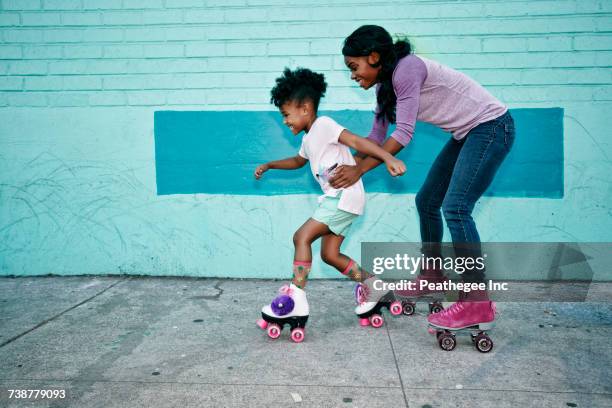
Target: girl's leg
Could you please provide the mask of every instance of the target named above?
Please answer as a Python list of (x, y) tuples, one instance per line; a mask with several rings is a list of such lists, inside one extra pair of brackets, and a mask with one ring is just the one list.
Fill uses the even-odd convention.
[(331, 233), (323, 236), (321, 250), (321, 257), (326, 263), (334, 267), (352, 280), (358, 283), (355, 294), (358, 304), (355, 309), (355, 313), (360, 317), (360, 325), (365, 326), (370, 324), (367, 313), (371, 311), (378, 305), (381, 299), (391, 291), (377, 289), (375, 283), (379, 279), (374, 275), (369, 273), (361, 268), (356, 262), (345, 255), (340, 253), (340, 246), (345, 237)]
[(321, 246), (321, 257), (323, 261), (329, 265), (334, 267), (344, 275), (348, 276), (352, 280), (356, 282), (362, 282), (372, 275), (364, 270), (353, 260), (340, 252), (340, 248), (345, 236), (330, 233), (323, 236)]
[(292, 283), (296, 286), (302, 289), (305, 287), (308, 275), (311, 268), (312, 256), (311, 245), (315, 240), (324, 235), (331, 233), (327, 225), (310, 218), (295, 232), (293, 239), (295, 250), (293, 268), (293, 278)]

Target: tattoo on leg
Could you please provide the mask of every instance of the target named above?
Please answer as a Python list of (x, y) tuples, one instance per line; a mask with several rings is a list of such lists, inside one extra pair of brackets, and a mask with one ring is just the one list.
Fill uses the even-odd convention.
[(352, 280), (358, 282), (362, 282), (371, 276), (373, 276), (371, 274), (361, 268), (358, 264), (354, 262), (348, 273), (348, 277)]
[(310, 264), (305, 262), (297, 264), (294, 261), (293, 272), (293, 279), (292, 283), (299, 288), (302, 289), (304, 288), (308, 275), (310, 271)]

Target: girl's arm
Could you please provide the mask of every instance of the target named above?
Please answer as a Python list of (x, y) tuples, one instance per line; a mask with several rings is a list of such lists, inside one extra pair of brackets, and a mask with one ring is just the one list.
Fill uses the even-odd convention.
[[(356, 166), (343, 165), (338, 167), (329, 181), (332, 187), (337, 189), (349, 187), (358, 181), (362, 176), (364, 174), (381, 164), (381, 161), (373, 157), (367, 157), (358, 161)], [(394, 155), (403, 149), (403, 146), (393, 138), (388, 138), (381, 147), (384, 150)]]
[[(394, 176), (401, 175), (405, 172), (406, 168), (405, 164), (400, 160), (397, 159), (390, 153), (369, 140), (358, 136), (352, 133), (347, 130), (343, 130), (339, 137), (340, 142), (356, 150), (361, 153), (378, 158), (386, 163), (388, 171)], [(366, 158), (365, 160), (361, 161), (360, 166), (367, 165), (371, 162)], [(380, 163), (377, 159), (376, 162), (373, 166), (374, 167)]]
[[(368, 156), (363, 158), (358, 164), (358, 170), (362, 175), (376, 167), (381, 164), (381, 161), (374, 157)], [(381, 147), (384, 150), (388, 152), (393, 155), (395, 155), (405, 147), (402, 145), (393, 138), (388, 138), (385, 142)]]
[(264, 173), (270, 169), (274, 169), (291, 170), (300, 168), (304, 166), (308, 161), (308, 160), (298, 155), (296, 156), (280, 160), (274, 161), (269, 162), (258, 166), (255, 171), (254, 175), (256, 179), (260, 179)]

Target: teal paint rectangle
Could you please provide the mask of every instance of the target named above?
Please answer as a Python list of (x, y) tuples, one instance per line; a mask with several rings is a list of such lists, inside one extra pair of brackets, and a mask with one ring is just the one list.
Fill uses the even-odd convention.
[[(254, 179), (253, 172), (257, 165), (269, 161), (296, 155), (301, 142), (301, 135), (295, 136), (283, 125), (281, 115), (276, 111), (156, 111), (154, 117), (157, 189), (158, 195), (205, 193), (209, 194), (270, 195), (320, 193), (319, 185), (313, 180), (307, 167), (292, 171), (269, 171), (260, 182)], [(485, 194), (489, 196), (563, 198), (563, 108), (530, 109), (511, 109), (516, 125), (516, 139), (512, 150), (500, 168), (494, 181)], [(364, 176), (366, 192), (415, 193), (420, 188), (431, 164), (450, 136), (435, 126), (418, 122), (412, 142), (397, 155), (407, 163), (408, 171), (402, 178), (394, 179), (388, 176), (384, 167), (380, 166)], [(353, 132), (364, 136), (368, 134), (374, 115), (368, 111), (344, 110), (323, 112)]]

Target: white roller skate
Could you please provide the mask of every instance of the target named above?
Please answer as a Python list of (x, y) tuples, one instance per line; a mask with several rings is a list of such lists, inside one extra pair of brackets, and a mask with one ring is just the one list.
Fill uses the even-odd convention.
[(305, 291), (292, 284), (282, 286), (279, 290), (279, 294), (271, 303), (262, 308), (262, 318), (257, 321), (257, 325), (262, 329), (267, 331), (268, 336), (272, 339), (278, 339), (285, 324), (289, 324), (291, 331), (291, 338), (294, 342), (299, 343), (303, 341), (305, 337), (305, 327), (309, 314), (309, 306), (307, 300)]
[(361, 326), (367, 326), (371, 325), (376, 328), (382, 327), (384, 320), (381, 311), (382, 307), (386, 307), (392, 315), (398, 315), (402, 313), (402, 306), (400, 302), (395, 300), (393, 291), (379, 290), (374, 289), (374, 282), (379, 279), (373, 276), (358, 284), (355, 288), (355, 296), (357, 304), (355, 311), (358, 317)]

